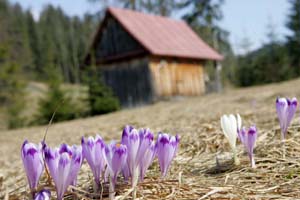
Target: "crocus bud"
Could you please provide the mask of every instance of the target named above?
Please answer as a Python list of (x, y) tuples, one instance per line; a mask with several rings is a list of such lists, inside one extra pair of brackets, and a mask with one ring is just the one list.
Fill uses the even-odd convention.
[(240, 116), (241, 115), (237, 114), (237, 118), (233, 115), (232, 114), (228, 116), (227, 115), (223, 115), (221, 118), (221, 127), (225, 136), (228, 140), (231, 148), (233, 150), (233, 154), (235, 162), (235, 164), (239, 164), (239, 161), (236, 154), (236, 139), (241, 128), (242, 121)]
[(144, 153), (144, 155), (145, 156), (141, 157), (139, 166), (140, 168), (140, 180), (143, 181), (147, 170), (153, 161), (156, 155), (156, 146), (155, 142), (152, 142), (147, 148)]
[(257, 137), (257, 130), (255, 126), (251, 126), (247, 131), (245, 127), (241, 130), (241, 140), (243, 144), (244, 145), (249, 157), (251, 163), (251, 167), (254, 168), (255, 168), (255, 166), (254, 153), (253, 153)]
[(91, 137), (89, 137), (86, 141), (83, 136), (82, 139), (82, 144), (83, 156), (87, 161), (92, 171), (94, 178), (96, 184), (99, 185), (100, 183), (100, 178), (102, 175), (105, 169), (106, 162), (105, 157), (105, 146), (104, 142), (101, 137), (98, 134), (95, 138)]
[[(127, 147), (127, 166), (132, 179), (132, 185), (133, 185), (135, 181), (134, 179), (136, 179), (139, 177), (134, 177), (138, 169), (138, 161), (137, 156), (138, 158), (138, 153), (140, 145), (140, 137), (138, 131), (135, 129), (128, 129), (128, 131), (123, 131), (122, 139), (121, 143)], [(126, 167), (126, 165), (124, 170), (125, 172)], [(125, 129), (127, 128), (126, 126)]]
[(24, 167), (27, 177), (30, 189), (33, 189), (37, 187), (41, 175), (42, 175), (44, 168), (44, 164), (42, 154), (42, 146), (41, 144), (37, 145), (32, 143), (30, 143), (26, 140), (25, 140), (22, 146), (21, 151), (21, 155)]
[(35, 195), (34, 200), (50, 200), (51, 194), (49, 190), (46, 190), (44, 189), (40, 191)]
[(140, 129), (139, 132), (140, 139), (140, 143), (138, 152), (137, 157), (138, 164), (139, 166), (140, 180), (143, 181), (146, 171), (152, 162), (154, 158), (155, 152), (155, 144), (153, 141), (154, 137), (152, 131), (151, 133), (150, 129)]
[(140, 129), (139, 132), (139, 136), (140, 140), (138, 152), (137, 157), (137, 161), (139, 161), (146, 155), (144, 155), (151, 145), (153, 141), (154, 137), (153, 133), (149, 130), (151, 129)]
[(52, 149), (48, 147), (45, 148), (45, 160), (51, 176), (55, 184), (57, 195), (57, 200), (61, 200), (69, 185), (74, 184), (76, 181), (78, 173), (82, 163), (82, 150), (81, 146), (74, 146), (70, 147), (65, 144), (61, 144), (60, 148)]
[[(128, 144), (128, 138), (130, 133), (134, 128), (132, 126), (128, 125), (126, 125), (123, 130), (122, 134), (122, 138), (121, 143), (125, 145)], [(131, 176), (131, 175), (128, 164), (126, 161), (122, 169), (122, 173), (124, 177), (124, 180), (127, 182)]]
[(115, 142), (111, 142), (110, 144), (105, 147), (105, 153), (106, 157), (107, 165), (111, 179), (112, 184), (114, 189), (117, 179), (118, 174), (119, 174), (123, 167), (126, 161), (127, 157), (127, 148), (125, 145), (121, 144), (116, 144)]
[(276, 109), (280, 124), (281, 132), (282, 136), (282, 140), (284, 140), (289, 126), (292, 120), (297, 108), (297, 104), (298, 104), (297, 100), (295, 97), (291, 99), (291, 100), (287, 98), (277, 98), (276, 103)]
[(78, 146), (74, 145), (70, 148), (72, 148), (72, 154), (70, 176), (71, 185), (76, 186), (78, 173), (81, 167), (83, 159), (82, 150), (82, 146)]
[(122, 135), (122, 141), (121, 139), (122, 143), (123, 144), (127, 144), (128, 142), (128, 137), (131, 132), (134, 128), (132, 126), (128, 125), (126, 125), (123, 130)]
[(169, 134), (163, 133), (159, 133), (157, 141), (157, 155), (160, 167), (162, 177), (165, 177), (167, 173), (171, 163), (176, 154), (178, 148), (179, 142), (179, 137), (178, 135), (174, 136), (170, 136)]

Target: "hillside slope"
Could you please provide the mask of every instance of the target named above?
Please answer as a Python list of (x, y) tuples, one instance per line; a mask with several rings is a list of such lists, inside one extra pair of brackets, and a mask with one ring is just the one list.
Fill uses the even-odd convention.
[[(63, 142), (70, 144), (79, 144), (81, 136), (93, 135), (99, 133), (107, 142), (112, 139), (119, 140), (123, 126), (129, 124), (138, 127), (148, 127), (156, 133), (160, 131), (181, 135), (181, 146), (168, 178), (170, 182), (146, 184), (140, 186), (138, 194), (147, 199), (163, 198), (168, 199), (197, 199), (211, 191), (210, 199), (235, 199), (250, 198), (277, 199), (300, 198), (299, 190), (300, 186), (299, 174), (300, 164), (295, 158), (300, 158), (300, 148), (299, 115), (298, 111), (288, 135), (286, 159), (282, 159), (280, 152), (280, 136), (275, 107), (276, 96), (300, 97), (300, 79), (287, 82), (257, 87), (227, 91), (221, 94), (212, 94), (200, 97), (190, 98), (168, 102), (162, 102), (152, 105), (118, 112), (96, 117), (55, 124), (50, 127), (46, 140), (49, 145), (56, 146)], [(23, 171), (20, 156), (20, 149), (22, 142), (26, 139), (33, 142), (40, 142), (45, 132), (46, 126), (0, 132), (0, 171), (4, 178), (2, 185), (0, 180), (0, 197), (8, 193), (14, 199), (27, 189), (25, 175)], [(239, 143), (241, 163), (239, 167), (224, 166), (227, 168), (215, 170), (216, 154), (225, 159), (228, 159), (229, 146), (221, 131), (219, 121), (221, 114), (240, 113), (243, 119), (243, 124), (248, 126), (256, 123), (259, 131), (259, 137), (255, 153), (257, 165), (257, 169), (251, 170), (247, 156), (243, 155), (243, 149)], [(89, 180), (92, 174), (85, 163), (81, 171), (80, 180)], [(159, 174), (156, 160), (155, 165), (150, 171), (146, 180), (156, 180)], [(176, 183), (179, 177), (181, 184)], [(226, 172), (217, 173), (221, 170)]]
[[(24, 120), (25, 124), (32, 124), (35, 118), (39, 113), (39, 101), (47, 97), (48, 86), (44, 83), (40, 82), (29, 82), (25, 90), (25, 95), (26, 93), (24, 107), (22, 111), (21, 116)], [(82, 110), (83, 112), (87, 112), (89, 109), (88, 101), (87, 100), (88, 90), (86, 86), (72, 84), (62, 84), (61, 89), (65, 92), (66, 96), (70, 97), (73, 103), (75, 103), (78, 109)], [(7, 113), (4, 107), (0, 108), (0, 131), (8, 130), (8, 124)]]

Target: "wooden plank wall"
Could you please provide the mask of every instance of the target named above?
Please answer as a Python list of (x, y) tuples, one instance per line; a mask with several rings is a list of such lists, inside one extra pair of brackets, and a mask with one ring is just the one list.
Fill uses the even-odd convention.
[(118, 21), (110, 16), (109, 18), (108, 16), (101, 30), (101, 36), (95, 48), (96, 58), (97, 61), (106, 61), (106, 59), (108, 59), (116, 57), (120, 57), (123, 55), (127, 55), (131, 53), (136, 53), (145, 52), (145, 49), (122, 27)]
[(199, 62), (186, 60), (155, 58), (156, 57), (150, 59), (150, 67), (154, 83), (154, 87), (155, 89), (156, 95), (161, 96), (172, 96), (176, 95), (191, 96), (200, 95), (205, 93), (205, 87), (203, 65)]
[(145, 104), (153, 101), (153, 94), (154, 96), (151, 80), (151, 74), (148, 65), (148, 58), (143, 58), (139, 58), (107, 64), (101, 65), (100, 67), (103, 77), (104, 82), (111, 87), (114, 93), (119, 99), (123, 107), (130, 107)]

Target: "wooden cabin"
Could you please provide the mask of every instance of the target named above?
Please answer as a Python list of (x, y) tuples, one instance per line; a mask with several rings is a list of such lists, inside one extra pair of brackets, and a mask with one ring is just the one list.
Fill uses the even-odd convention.
[(204, 65), (207, 60), (211, 60), (218, 61), (222, 60), (222, 56), (203, 41), (184, 21), (171, 19), (165, 17), (146, 14), (130, 10), (115, 8), (108, 8), (105, 17), (96, 34), (85, 60), (85, 66), (96, 64), (102, 72), (103, 79), (106, 84), (111, 87), (115, 95), (119, 98), (122, 105), (129, 106), (151, 102), (160, 98), (180, 95), (185, 96), (191, 96), (205, 94), (204, 69)]

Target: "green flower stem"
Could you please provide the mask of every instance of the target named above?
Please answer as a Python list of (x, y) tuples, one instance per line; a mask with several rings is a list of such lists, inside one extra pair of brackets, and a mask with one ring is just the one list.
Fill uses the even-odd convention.
[(285, 139), (283, 134), (282, 133), (281, 143), (282, 151), (282, 156), (284, 160), (285, 158), (286, 151), (285, 148)]

